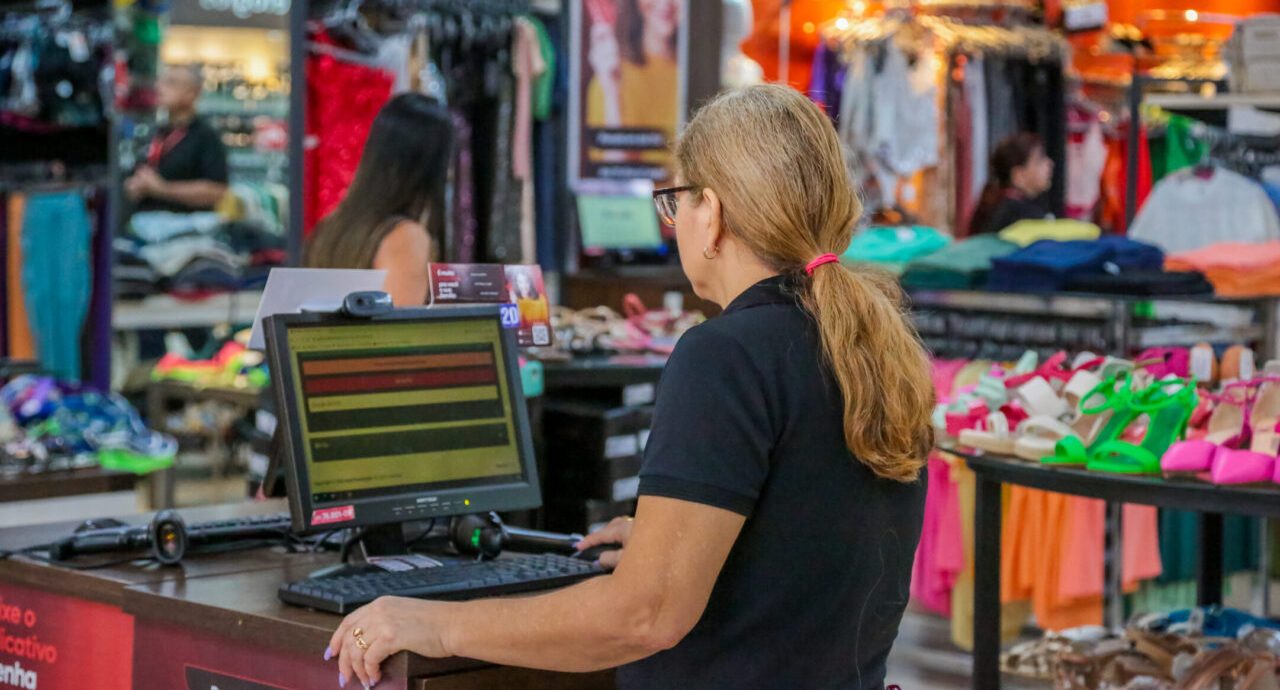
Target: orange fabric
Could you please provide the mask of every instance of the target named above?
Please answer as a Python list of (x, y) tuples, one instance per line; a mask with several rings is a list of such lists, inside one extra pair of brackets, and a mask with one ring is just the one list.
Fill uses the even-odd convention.
[(7, 296), (9, 351), (9, 356), (14, 359), (36, 359), (36, 352), (25, 304), (21, 275), (23, 262), (21, 239), (26, 199), (24, 195), (14, 194), (9, 197), (7, 224)]
[(1165, 262), (1165, 269), (1171, 271), (1200, 270), (1213, 285), (1217, 294), (1230, 297), (1247, 297), (1273, 295), (1280, 295), (1280, 241), (1260, 243), (1219, 243), (1191, 251), (1168, 256)]
[[(1003, 532), (1001, 597), (1004, 604), (1029, 599), (1038, 626), (1049, 631), (1101, 623), (1105, 534), (1105, 504), (1101, 501), (1013, 486)], [(1136, 591), (1138, 582), (1158, 576), (1161, 571), (1155, 508), (1125, 505), (1122, 515), (1122, 574), (1125, 592)]]

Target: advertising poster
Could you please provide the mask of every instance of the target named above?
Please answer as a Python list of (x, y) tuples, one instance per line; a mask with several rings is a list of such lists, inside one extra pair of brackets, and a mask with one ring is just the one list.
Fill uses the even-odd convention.
[(686, 88), (683, 65), (687, 63), (687, 0), (575, 0), (571, 1), (571, 65), (570, 180), (575, 185), (582, 180), (650, 180), (662, 186), (671, 180), (671, 146), (683, 122)]
[(431, 285), (430, 300), (432, 305), (455, 304), (501, 304), (510, 307), (504, 314), (504, 326), (517, 329), (517, 341), (520, 347), (542, 347), (552, 345), (550, 309), (541, 268), (535, 265), (459, 264), (434, 263), (428, 267)]

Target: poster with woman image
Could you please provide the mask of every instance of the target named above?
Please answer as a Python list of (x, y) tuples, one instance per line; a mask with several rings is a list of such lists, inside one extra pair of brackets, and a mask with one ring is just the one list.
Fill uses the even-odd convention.
[(687, 53), (686, 0), (574, 0), (571, 4), (572, 38), (571, 91), (570, 154), (572, 183), (582, 180), (625, 180), (646, 179), (662, 184), (672, 178), (670, 148), (683, 120), (685, 95), (684, 68)]

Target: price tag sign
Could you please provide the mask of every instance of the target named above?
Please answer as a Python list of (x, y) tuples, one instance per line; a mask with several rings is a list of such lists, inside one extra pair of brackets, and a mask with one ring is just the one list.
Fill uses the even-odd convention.
[(507, 329), (515, 329), (520, 327), (520, 314), (518, 308), (515, 304), (509, 303), (500, 306), (500, 314), (503, 327)]

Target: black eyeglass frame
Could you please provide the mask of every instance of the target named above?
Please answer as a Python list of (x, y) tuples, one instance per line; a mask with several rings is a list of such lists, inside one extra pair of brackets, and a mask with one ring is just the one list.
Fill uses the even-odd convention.
[[(696, 185), (685, 185), (683, 186), (669, 187), (655, 190), (652, 194), (654, 202), (656, 208), (660, 219), (668, 226), (674, 227), (675, 221), (674, 213), (675, 209), (675, 198), (678, 193), (697, 190), (700, 187)], [(672, 200), (672, 212), (668, 213), (663, 207), (664, 202), (664, 198), (669, 196)]]

